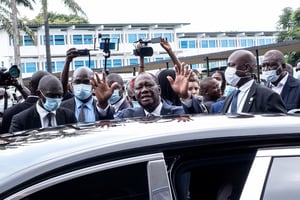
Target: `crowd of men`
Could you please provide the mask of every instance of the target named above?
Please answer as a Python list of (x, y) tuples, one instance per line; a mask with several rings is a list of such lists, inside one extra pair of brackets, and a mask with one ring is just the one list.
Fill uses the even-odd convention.
[[(4, 110), (2, 117), (0, 133), (16, 132), (31, 129), (43, 128), (75, 123), (92, 123), (103, 120), (138, 117), (170, 115), (201, 114), (227, 114), (236, 115), (245, 113), (256, 114), (266, 113), (279, 114), (285, 114), (291, 112), (296, 112), (300, 110), (300, 69), (300, 61), (296, 69), (294, 76), (289, 64), (285, 62), (283, 53), (275, 49), (268, 51), (263, 55), (262, 70), (259, 81), (255, 73), (257, 67), (256, 58), (249, 50), (236, 50), (228, 58), (226, 71), (215, 71), (210, 77), (200, 78), (196, 71), (190, 69), (188, 64), (181, 63), (175, 55), (166, 40), (162, 39), (161, 44), (170, 56), (174, 64), (174, 69), (164, 69), (155, 74), (142, 71), (125, 84), (120, 74), (112, 73), (105, 73), (99, 74), (84, 66), (78, 68), (74, 71), (71, 83), (68, 82), (69, 69), (73, 59), (79, 55), (76, 48), (72, 48), (67, 51), (65, 65), (60, 78), (43, 71), (37, 71), (31, 78), (30, 84), (28, 89), (16, 83), (16, 87), (23, 96), (25, 100)], [(4, 98), (3, 90), (0, 90), (0, 100)]]

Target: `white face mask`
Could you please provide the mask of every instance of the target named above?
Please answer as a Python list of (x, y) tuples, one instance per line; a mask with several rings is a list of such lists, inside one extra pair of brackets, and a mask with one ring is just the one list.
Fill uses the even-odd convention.
[(262, 79), (266, 80), (268, 82), (276, 82), (278, 80), (279, 76), (278, 74), (277, 76), (277, 70), (270, 70), (268, 71), (262, 71)]
[(227, 67), (225, 71), (225, 78), (228, 84), (230, 84), (230, 85), (235, 87), (237, 85), (241, 78), (240, 77), (236, 75), (236, 68), (232, 67)]
[(299, 80), (300, 80), (300, 71), (296, 71), (298, 72), (295, 72), (294, 77)]

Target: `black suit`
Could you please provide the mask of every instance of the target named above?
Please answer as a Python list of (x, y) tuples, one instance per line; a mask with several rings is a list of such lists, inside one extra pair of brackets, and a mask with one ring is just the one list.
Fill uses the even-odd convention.
[(285, 85), (284, 85), (280, 95), (282, 98), (288, 111), (294, 109), (299, 109), (300, 107), (300, 80), (296, 79), (290, 75), (289, 74), (286, 82)]
[(29, 108), (34, 105), (38, 101), (38, 97), (36, 96), (30, 96), (26, 98), (24, 102), (17, 104), (11, 107), (6, 110), (5, 111), (3, 115), (2, 124), (0, 131), (0, 133), (7, 133), (9, 130), (9, 126), (10, 128), (11, 121), (14, 115), (20, 113), (20, 112)]
[[(40, 116), (35, 105), (15, 115), (12, 119), (12, 123), (10, 127), (9, 132), (13, 132), (31, 129), (41, 128), (41, 123)], [(77, 121), (72, 111), (68, 109), (59, 107), (56, 111), (56, 119), (57, 125), (61, 125), (73, 123), (76, 123)]]
[[(250, 88), (249, 92), (242, 110), (243, 113), (254, 113), (252, 114), (259, 113), (285, 113), (287, 112), (284, 104), (280, 96), (280, 95), (268, 88), (255, 82), (254, 81)], [(231, 103), (234, 93), (233, 91), (227, 98), (226, 96), (222, 110), (223, 115), (224, 114), (228, 112), (227, 111)]]
[[(93, 104), (95, 115), (95, 117), (96, 121), (100, 120), (109, 119), (113, 119), (113, 115), (114, 111), (112, 107), (109, 108), (107, 112), (108, 112), (107, 115), (103, 116), (98, 112), (96, 104), (97, 103), (96, 100), (93, 100)], [(61, 107), (64, 107), (73, 111), (74, 113), (74, 118), (75, 116), (75, 112), (76, 106), (75, 97), (73, 97), (71, 98), (66, 100), (61, 103)]]

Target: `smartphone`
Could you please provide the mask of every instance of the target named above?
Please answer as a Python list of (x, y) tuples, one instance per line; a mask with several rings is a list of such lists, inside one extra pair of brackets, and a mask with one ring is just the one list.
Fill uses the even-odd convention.
[(85, 56), (89, 55), (89, 50), (87, 49), (78, 49), (77, 51), (80, 56)]

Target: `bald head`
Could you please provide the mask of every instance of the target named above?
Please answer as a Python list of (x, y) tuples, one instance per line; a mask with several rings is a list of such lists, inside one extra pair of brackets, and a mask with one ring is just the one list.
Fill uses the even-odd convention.
[(43, 77), (42, 77), (39, 82), (38, 89), (41, 92), (46, 96), (53, 97), (51, 96), (61, 97), (63, 93), (63, 90), (61, 81), (56, 77), (52, 75), (47, 75)]
[(281, 51), (277, 50), (270, 50), (266, 52), (263, 57), (264, 57), (263, 60), (263, 62), (279, 62), (281, 64), (285, 64), (284, 54)]
[(30, 90), (32, 95), (36, 95), (36, 92), (38, 88), (39, 82), (41, 78), (47, 75), (49, 75), (51, 74), (45, 71), (38, 71), (34, 73), (31, 78), (30, 85)]
[(86, 67), (82, 66), (84, 67), (80, 67), (75, 70), (73, 74), (73, 80), (72, 80), (74, 84), (90, 84), (90, 78), (93, 74), (93, 72), (90, 68)]
[(237, 50), (230, 55), (228, 59), (228, 63), (234, 63), (239, 66), (241, 66), (247, 64), (248, 64), (249, 67), (248, 72), (253, 73), (255, 69), (256, 65), (256, 59), (252, 52), (251, 52), (247, 50)]

